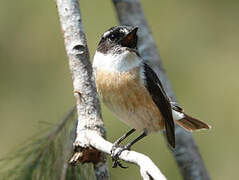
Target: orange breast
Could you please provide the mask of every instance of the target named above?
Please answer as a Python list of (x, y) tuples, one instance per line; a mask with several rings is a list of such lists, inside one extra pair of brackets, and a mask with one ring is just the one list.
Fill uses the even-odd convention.
[(150, 131), (158, 131), (164, 128), (164, 122), (161, 114), (158, 108), (154, 103), (150, 95), (139, 78), (140, 70), (138, 67), (129, 72), (111, 72), (99, 69), (97, 69), (96, 74), (96, 83), (98, 92), (105, 105), (121, 120), (127, 124), (131, 127), (140, 130), (148, 129), (146, 130)]

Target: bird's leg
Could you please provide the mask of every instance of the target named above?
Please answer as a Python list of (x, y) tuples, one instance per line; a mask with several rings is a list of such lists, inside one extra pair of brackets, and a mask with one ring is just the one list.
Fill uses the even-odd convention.
[(111, 155), (113, 163), (112, 167), (114, 168), (117, 167), (118, 164), (121, 168), (127, 168), (125, 167), (119, 162), (118, 161), (118, 157), (115, 156), (115, 151), (119, 146), (121, 142), (134, 132), (137, 130), (135, 129), (131, 129), (131, 130), (118, 139), (114, 142), (111, 150)]
[[(124, 166), (119, 162), (118, 161), (120, 154), (125, 150), (130, 150), (130, 149), (132, 146), (133, 145), (141, 139), (146, 136), (147, 136), (147, 132), (145, 130), (143, 133), (134, 140), (126, 145), (127, 146), (123, 146), (116, 154), (114, 152), (115, 148), (112, 152), (111, 150), (111, 154), (113, 162), (113, 163), (112, 167), (115, 168), (119, 165), (122, 168), (128, 168)], [(117, 141), (121, 139), (122, 138), (118, 139)], [(124, 138), (123, 138), (124, 140), (127, 136)], [(131, 132), (133, 130), (132, 128)], [(135, 131), (134, 129), (133, 133)], [(123, 140), (119, 141), (121, 142)]]
[(134, 132), (137, 130), (135, 129), (131, 129), (131, 130), (115, 141), (113, 145), (112, 149), (116, 147), (117, 148), (124, 139), (125, 139)]
[(119, 146), (121, 142), (134, 132), (137, 131), (135, 129), (131, 129), (131, 130), (118, 139), (114, 142), (111, 150), (111, 156), (113, 156), (114, 152)]
[(143, 133), (134, 140), (126, 145), (125, 147), (127, 150), (131, 150), (130, 149), (132, 146), (133, 145), (140, 140), (146, 136), (147, 136), (147, 132), (144, 131)]

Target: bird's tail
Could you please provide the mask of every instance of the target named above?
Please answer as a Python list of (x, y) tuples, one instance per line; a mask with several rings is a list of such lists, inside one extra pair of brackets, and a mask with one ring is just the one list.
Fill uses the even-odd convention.
[(174, 121), (178, 124), (178, 125), (182, 127), (186, 130), (191, 132), (192, 131), (203, 129), (209, 129), (211, 128), (210, 125), (209, 125), (204, 122), (194, 118), (184, 113), (183, 112), (184, 116), (182, 119)]

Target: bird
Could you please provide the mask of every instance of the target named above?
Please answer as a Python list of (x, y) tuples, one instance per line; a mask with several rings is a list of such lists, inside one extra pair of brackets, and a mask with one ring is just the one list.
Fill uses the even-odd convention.
[[(140, 136), (126, 146), (121, 150), (128, 149), (135, 143), (152, 132), (159, 132), (166, 131), (166, 138), (169, 145), (173, 148), (175, 148), (175, 123), (188, 131), (191, 131), (203, 129), (211, 129), (208, 124), (185, 113), (182, 107), (175, 102), (171, 101), (167, 95), (163, 86), (160, 80), (154, 71), (140, 55), (137, 45), (138, 41), (138, 36), (137, 32), (140, 27), (134, 26), (115, 26), (107, 30), (102, 36), (97, 47), (93, 60), (93, 69), (95, 82), (98, 94), (100, 98), (106, 106), (117, 118), (125, 123), (132, 128), (130, 131), (125, 134), (114, 143), (115, 149), (124, 139), (137, 130), (143, 132)], [(121, 165), (122, 164), (116, 163), (113, 166)]]

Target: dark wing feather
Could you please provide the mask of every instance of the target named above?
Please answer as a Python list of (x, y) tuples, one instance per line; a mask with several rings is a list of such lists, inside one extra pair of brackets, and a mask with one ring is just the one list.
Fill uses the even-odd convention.
[(166, 136), (169, 143), (174, 149), (175, 145), (175, 130), (174, 123), (172, 115), (171, 105), (167, 96), (160, 81), (154, 71), (146, 64), (144, 64), (144, 68), (145, 80), (146, 87), (150, 94), (154, 102), (157, 106), (162, 114), (165, 121)]

